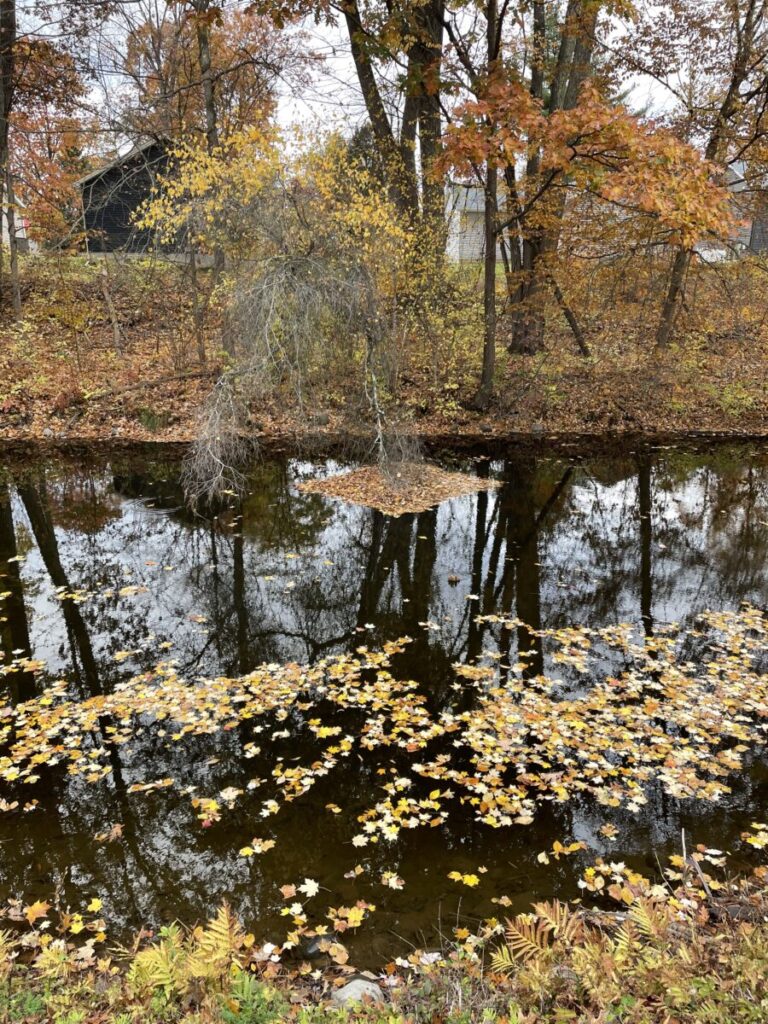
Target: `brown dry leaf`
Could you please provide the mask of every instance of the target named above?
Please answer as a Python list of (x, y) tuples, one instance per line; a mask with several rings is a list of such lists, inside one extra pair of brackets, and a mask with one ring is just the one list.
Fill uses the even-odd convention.
[(498, 487), (496, 481), (457, 472), (450, 472), (430, 464), (406, 463), (390, 476), (377, 467), (369, 466), (325, 479), (311, 480), (299, 484), (299, 490), (309, 493), (317, 493), (373, 508), (392, 516), (425, 511), (446, 500)]
[(114, 823), (107, 831), (99, 833), (94, 836), (95, 841), (101, 843), (108, 843), (115, 842), (121, 839), (123, 834), (123, 823)]

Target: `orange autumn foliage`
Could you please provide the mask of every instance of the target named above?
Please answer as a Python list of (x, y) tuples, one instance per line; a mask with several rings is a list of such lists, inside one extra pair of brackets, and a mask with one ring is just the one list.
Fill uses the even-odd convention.
[(547, 114), (541, 104), (520, 81), (497, 68), (478, 92), (478, 98), (466, 101), (458, 107), (456, 120), (447, 128), (441, 166), (469, 176), (477, 166), (488, 163), (501, 169), (514, 167), (534, 150), (540, 154), (537, 173), (523, 179), (510, 213), (521, 221), (543, 223), (547, 201), (566, 188), (569, 194), (592, 195), (610, 203), (649, 215), (678, 242), (688, 248), (705, 235), (722, 235), (732, 223), (727, 191), (716, 183), (713, 169), (692, 146), (680, 141), (670, 132), (629, 112), (624, 106), (607, 101), (592, 81), (584, 84), (576, 107)]

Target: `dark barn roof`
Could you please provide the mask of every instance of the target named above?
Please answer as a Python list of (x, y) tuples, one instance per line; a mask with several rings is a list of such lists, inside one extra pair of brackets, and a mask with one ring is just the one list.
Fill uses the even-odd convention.
[(161, 142), (150, 141), (133, 148), (130, 152), (80, 179), (77, 183), (81, 193), (88, 250), (92, 252), (143, 252), (152, 246), (152, 237), (149, 231), (139, 229), (131, 220), (139, 207), (150, 195), (160, 176), (166, 171), (169, 159), (167, 149)]

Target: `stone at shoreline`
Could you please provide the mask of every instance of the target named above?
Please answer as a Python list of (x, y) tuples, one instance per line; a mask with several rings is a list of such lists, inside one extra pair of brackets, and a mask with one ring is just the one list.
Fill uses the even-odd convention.
[(354, 979), (333, 993), (332, 998), (334, 1002), (341, 1006), (345, 1006), (355, 1003), (362, 1003), (365, 999), (376, 1002), (382, 1002), (384, 998), (381, 988), (374, 982), (361, 977)]

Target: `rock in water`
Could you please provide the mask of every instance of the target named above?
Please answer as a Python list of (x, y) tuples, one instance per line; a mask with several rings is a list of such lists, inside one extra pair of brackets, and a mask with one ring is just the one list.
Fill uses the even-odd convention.
[(368, 1000), (378, 1002), (383, 1002), (383, 993), (378, 984), (364, 978), (355, 978), (333, 993), (333, 1001), (342, 1006), (358, 1003)]

